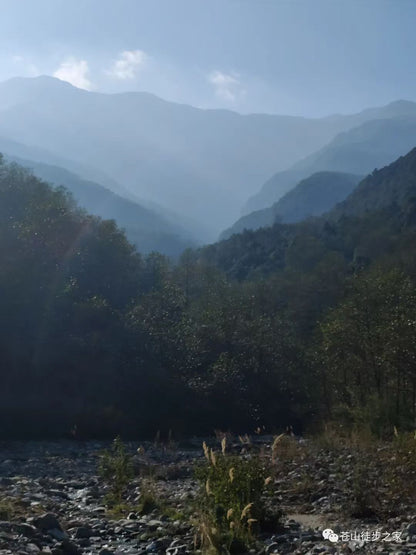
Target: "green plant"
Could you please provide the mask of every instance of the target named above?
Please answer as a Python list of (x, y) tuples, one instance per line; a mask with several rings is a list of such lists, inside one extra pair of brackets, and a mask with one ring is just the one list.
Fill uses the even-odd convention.
[(158, 507), (160, 506), (160, 501), (156, 492), (156, 487), (153, 478), (142, 478), (140, 484), (140, 494), (138, 510), (141, 514), (148, 514)]
[(13, 512), (13, 508), (9, 500), (7, 499), (0, 499), (0, 520), (10, 520)]
[(352, 502), (349, 508), (350, 515), (357, 518), (366, 518), (373, 517), (379, 514), (381, 509), (381, 501), (379, 497), (380, 484), (380, 476), (375, 473), (372, 468), (369, 468), (366, 457), (370, 454), (363, 450), (357, 450), (355, 461), (351, 461), (353, 465), (351, 494)]
[(127, 452), (125, 446), (120, 437), (116, 437), (110, 449), (106, 450), (100, 455), (99, 474), (110, 490), (105, 499), (107, 505), (110, 507), (121, 504), (125, 492), (129, 484), (133, 477), (133, 469), (131, 457)]
[(206, 461), (196, 469), (196, 476), (201, 485), (201, 492), (200, 496), (201, 506), (199, 526), (200, 535), (199, 540), (203, 553), (243, 553), (253, 540), (256, 532), (260, 527), (266, 513), (263, 495), (267, 486), (270, 482), (266, 460), (258, 455), (253, 455), (245, 457), (237, 455), (230, 455), (226, 453), (226, 439), (221, 440), (222, 452), (217, 453), (203, 444)]

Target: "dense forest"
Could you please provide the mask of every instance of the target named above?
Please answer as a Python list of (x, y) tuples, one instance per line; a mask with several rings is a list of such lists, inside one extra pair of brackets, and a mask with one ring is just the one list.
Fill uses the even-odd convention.
[(295, 224), (279, 224), (256, 231), (247, 231), (202, 249), (184, 251), (178, 264), (157, 253), (141, 256), (111, 220), (103, 220), (80, 209), (65, 188), (53, 188), (16, 164), (0, 163), (0, 212), (1, 410), (2, 436), (60, 437), (71, 434), (78, 437), (153, 436), (158, 429), (163, 434), (201, 434), (217, 429), (250, 432), (259, 427), (271, 432), (292, 424), (298, 431), (317, 428), (324, 422), (335, 419), (349, 426), (365, 419), (379, 435), (389, 426), (411, 427), (416, 418), (416, 293), (414, 282), (416, 275), (416, 150), (363, 180), (349, 198), (327, 215)]

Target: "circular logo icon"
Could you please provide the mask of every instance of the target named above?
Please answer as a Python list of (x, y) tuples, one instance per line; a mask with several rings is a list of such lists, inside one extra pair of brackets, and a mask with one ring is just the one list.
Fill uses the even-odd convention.
[(339, 538), (338, 534), (336, 534), (333, 530), (328, 528), (323, 531), (322, 534), (324, 538), (325, 539), (330, 541), (333, 543), (334, 543), (338, 542)]

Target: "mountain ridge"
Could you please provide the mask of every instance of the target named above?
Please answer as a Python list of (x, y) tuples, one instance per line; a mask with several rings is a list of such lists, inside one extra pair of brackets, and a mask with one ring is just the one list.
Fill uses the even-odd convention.
[(273, 225), (275, 222), (286, 223), (294, 223), (310, 217), (319, 216), (328, 211), (348, 196), (363, 177), (358, 175), (339, 172), (324, 171), (317, 172), (302, 180), (292, 189), (287, 192), (275, 203), (271, 207), (255, 211), (241, 218), (232, 226), (223, 232), (220, 236), (220, 240), (227, 238), (246, 229), (256, 229)]
[(244, 208), (245, 213), (268, 207), (277, 201), (299, 181), (318, 171), (334, 171), (365, 175), (377, 167), (381, 167), (393, 161), (403, 152), (410, 150), (416, 143), (416, 114), (412, 116), (398, 116), (390, 118), (371, 120), (349, 130), (339, 133), (330, 143), (311, 155), (297, 162), (288, 170), (274, 174), (270, 179), (266, 181), (259, 192), (248, 200)]
[(95, 182), (83, 179), (66, 169), (53, 165), (37, 162), (6, 154), (5, 158), (25, 168), (39, 178), (56, 187), (63, 187), (71, 193), (78, 205), (92, 214), (107, 220), (111, 219), (115, 220), (118, 226), (125, 231), (127, 239), (142, 253), (146, 254), (156, 251), (176, 258), (182, 253), (184, 249), (195, 245), (185, 230), (168, 222), (160, 215), (148, 208), (118, 195), (112, 191)]
[[(239, 217), (240, 208), (245, 201), (267, 177), (322, 147), (338, 133), (369, 117), (365, 112), (357, 115), (309, 119), (303, 117), (260, 114), (243, 115), (230, 111), (209, 110), (168, 102), (148, 93), (140, 92), (109, 94), (80, 90), (53, 77), (35, 79), (21, 78), (0, 84), (0, 135), (17, 142), (31, 144), (77, 163), (99, 168), (104, 173), (128, 189), (129, 193), (146, 201), (155, 202), (185, 218), (192, 218), (208, 229), (200, 232), (200, 240), (211, 240), (223, 229)], [(393, 106), (387, 110), (408, 109)]]

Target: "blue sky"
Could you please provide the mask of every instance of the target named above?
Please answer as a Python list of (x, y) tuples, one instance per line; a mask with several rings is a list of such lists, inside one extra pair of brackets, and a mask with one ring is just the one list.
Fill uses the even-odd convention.
[(226, 108), (244, 113), (259, 112), (313, 116), (355, 112), (370, 106), (381, 105), (400, 98), (416, 100), (416, 73), (413, 68), (416, 49), (416, 1), (411, 0), (0, 0), (0, 81), (15, 76), (55, 75), (83, 88), (104, 92), (144, 90), (170, 100), (207, 108)]

